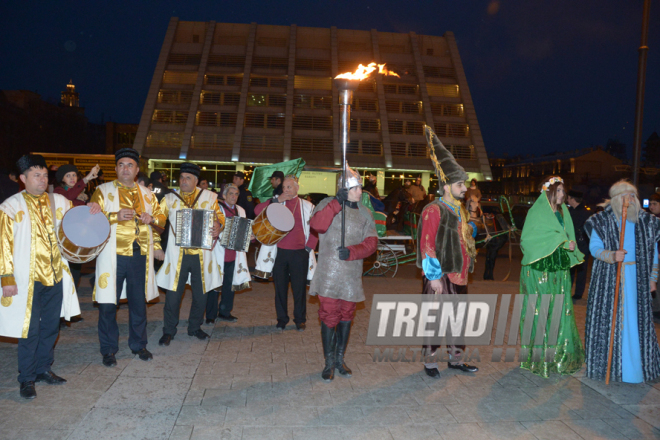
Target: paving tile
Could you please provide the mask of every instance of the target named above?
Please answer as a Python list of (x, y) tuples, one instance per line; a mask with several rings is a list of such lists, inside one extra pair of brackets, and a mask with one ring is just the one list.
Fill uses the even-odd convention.
[(263, 427), (243, 427), (242, 440), (293, 440), (293, 433), (294, 429), (290, 428), (269, 428), (267, 429)]
[(519, 422), (491, 422), (487, 423), (479, 423), (479, 425), (486, 433), (489, 438), (496, 440), (535, 440), (538, 438), (530, 432)]
[(561, 421), (545, 421), (543, 422), (522, 422), (522, 425), (526, 428), (533, 434), (540, 439), (549, 440), (579, 440), (582, 438), (578, 434)]
[(183, 406), (176, 420), (176, 425), (195, 426), (213, 426), (220, 427), (224, 424), (227, 411), (227, 407), (221, 406)]
[(634, 418), (632, 419), (627, 419), (623, 420), (619, 419), (611, 420), (602, 420), (605, 424), (614, 428), (625, 435), (627, 438), (636, 440), (647, 439), (660, 439), (660, 429), (654, 427), (645, 421), (639, 418)]
[(463, 439), (478, 440), (490, 440), (490, 437), (486, 431), (477, 423), (461, 423), (457, 424), (446, 424), (437, 426), (436, 428), (442, 439), (447, 440)]
[(436, 440), (441, 438), (440, 434), (434, 426), (424, 425), (425, 426), (413, 425), (401, 425), (403, 426), (391, 427), (389, 428), (389, 432), (394, 440)]
[(586, 440), (604, 439), (619, 440), (624, 440), (628, 438), (616, 428), (608, 425), (599, 419), (590, 419), (586, 420), (566, 420), (562, 422), (574, 431), (581, 437)]
[(165, 439), (169, 437), (178, 414), (180, 407), (170, 408), (160, 411), (153, 411), (145, 406), (141, 408), (94, 408), (90, 412), (69, 437), (72, 440), (86, 440), (99, 438), (116, 440), (131, 439), (139, 440), (146, 439)]
[(173, 378), (151, 378), (119, 377), (109, 390), (99, 398), (96, 404), (96, 408), (126, 408), (128, 407), (137, 409), (144, 408), (168, 408), (181, 406), (190, 387), (191, 379)]
[(186, 426), (182, 425), (180, 426), (174, 426), (171, 433), (170, 432), (169, 440), (189, 440), (192, 434), (193, 426)]
[(207, 406), (243, 407), (246, 405), (247, 394), (248, 390), (231, 389), (227, 390), (223, 389), (207, 389), (204, 394), (202, 402), (202, 405)]
[(660, 405), (622, 405), (624, 409), (655, 427), (656, 428), (660, 428)]

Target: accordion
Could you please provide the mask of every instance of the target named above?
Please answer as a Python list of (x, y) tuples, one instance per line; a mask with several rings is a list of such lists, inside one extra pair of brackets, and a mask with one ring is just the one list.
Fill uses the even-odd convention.
[(237, 216), (226, 218), (225, 228), (220, 239), (220, 244), (227, 249), (243, 252), (247, 252), (250, 244), (250, 238), (252, 231), (252, 220)]
[(207, 250), (211, 250), (213, 246), (213, 239), (211, 233), (215, 219), (215, 212), (212, 210), (196, 209), (182, 209), (176, 212), (176, 225), (175, 244), (182, 248), (199, 248)]

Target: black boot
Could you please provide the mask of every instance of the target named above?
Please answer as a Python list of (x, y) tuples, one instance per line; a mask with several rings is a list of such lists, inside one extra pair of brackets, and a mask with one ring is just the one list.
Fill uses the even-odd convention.
[(322, 377), (324, 381), (329, 382), (334, 379), (335, 359), (335, 353), (337, 342), (337, 340), (335, 328), (328, 328), (325, 323), (322, 323), (321, 330), (323, 349), (325, 360), (325, 367), (322, 373)]
[(342, 377), (352, 377), (352, 370), (346, 366), (344, 362), (344, 356), (346, 349), (351, 327), (351, 321), (340, 321), (338, 325), (336, 326), (337, 342), (336, 356), (335, 365), (338, 372)]

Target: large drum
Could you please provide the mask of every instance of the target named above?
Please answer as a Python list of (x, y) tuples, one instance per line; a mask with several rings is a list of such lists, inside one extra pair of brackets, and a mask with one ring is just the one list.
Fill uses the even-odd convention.
[(101, 252), (110, 238), (110, 224), (105, 215), (101, 213), (94, 215), (89, 214), (89, 206), (78, 206), (67, 211), (59, 226), (57, 235), (59, 247), (63, 257), (70, 262), (75, 263), (85, 263), (90, 261), (97, 257)]
[(294, 228), (294, 217), (287, 207), (281, 204), (270, 204), (267, 208), (262, 211), (256, 218), (253, 223), (252, 228), (253, 233), (258, 241), (263, 244), (269, 246), (277, 244), (281, 240)]

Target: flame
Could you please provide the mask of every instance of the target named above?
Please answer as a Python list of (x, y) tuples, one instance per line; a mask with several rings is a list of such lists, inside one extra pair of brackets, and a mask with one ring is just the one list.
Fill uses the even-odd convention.
[(344, 73), (337, 76), (334, 78), (339, 79), (362, 80), (368, 78), (374, 71), (378, 70), (378, 73), (388, 76), (393, 76), (400, 77), (399, 75), (391, 71), (386, 68), (386, 64), (378, 64), (373, 62), (366, 66), (360, 64), (355, 72), (351, 73), (351, 72)]

